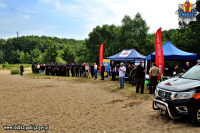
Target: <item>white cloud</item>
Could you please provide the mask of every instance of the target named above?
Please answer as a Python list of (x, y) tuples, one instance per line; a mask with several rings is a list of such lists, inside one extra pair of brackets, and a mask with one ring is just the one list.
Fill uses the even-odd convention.
[(91, 23), (88, 24), (84, 26), (84, 27), (88, 29), (90, 29), (94, 28), (94, 25)]
[(27, 15), (21, 15), (25, 18), (30, 18), (30, 16), (26, 14)]
[(5, 8), (6, 6), (6, 5), (0, 2), (0, 8)]
[(95, 18), (88, 18), (87, 20), (93, 22), (95, 22), (99, 19)]
[(44, 31), (42, 30), (30, 30), (28, 33), (28, 35), (39, 35), (44, 33)]

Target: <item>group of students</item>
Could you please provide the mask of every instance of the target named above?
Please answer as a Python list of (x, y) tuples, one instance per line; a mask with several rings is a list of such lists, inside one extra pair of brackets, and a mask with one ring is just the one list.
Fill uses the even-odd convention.
[(90, 67), (88, 63), (82, 63), (78, 64), (77, 61), (75, 65), (73, 62), (71, 64), (67, 63), (68, 64), (63, 63), (65, 64), (60, 63), (58, 64), (50, 63), (52, 64), (45, 63), (47, 64), (42, 64), (36, 63), (38, 64), (32, 64), (32, 72), (37, 74), (41, 73), (45, 73), (45, 75), (60, 76), (70, 76), (70, 72), (72, 77), (80, 77), (84, 78), (85, 77), (90, 79), (90, 71), (92, 78), (94, 75), (96, 80), (97, 78), (97, 67), (96, 63), (90, 65)]

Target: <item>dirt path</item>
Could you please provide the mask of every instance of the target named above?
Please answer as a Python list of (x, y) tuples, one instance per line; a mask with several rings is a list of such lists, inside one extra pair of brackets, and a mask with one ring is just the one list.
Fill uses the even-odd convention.
[[(174, 120), (168, 119), (157, 111), (153, 111), (151, 107), (151, 101), (136, 100), (125, 97), (119, 94), (110, 92), (102, 89), (107, 83), (96, 81), (89, 83), (76, 83), (69, 81), (61, 81), (54, 79), (33, 79), (18, 75), (10, 75), (10, 71), (2, 70), (0, 72), (0, 132), (14, 132), (14, 130), (4, 130), (2, 126), (9, 125), (16, 125), (21, 124), (28, 127), (31, 124), (38, 126), (45, 126), (49, 123), (49, 130), (46, 132), (57, 133), (79, 132), (88, 133), (95, 133), (97, 132), (102, 133), (106, 132), (111, 133), (123, 132), (124, 133), (134, 133), (141, 132), (139, 133), (156, 132), (158, 133), (163, 132), (199, 132), (199, 128), (195, 126), (189, 121), (178, 119), (180, 120)], [(26, 132), (23, 130), (19, 130), (15, 132)], [(45, 132), (43, 129), (41, 132)], [(27, 132), (33, 132), (32, 130)]]

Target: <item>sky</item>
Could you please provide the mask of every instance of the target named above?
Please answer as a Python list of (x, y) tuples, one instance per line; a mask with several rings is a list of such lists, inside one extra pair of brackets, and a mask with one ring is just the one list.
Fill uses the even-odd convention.
[[(88, 35), (97, 25), (101, 26), (105, 24), (111, 25), (112, 24), (119, 26), (121, 25), (121, 21), (125, 15), (129, 15), (133, 19), (138, 11), (141, 15), (143, 19), (145, 19), (147, 24), (150, 28), (149, 33), (155, 33), (158, 28), (162, 26), (162, 30), (167, 30), (171, 29), (178, 28), (178, 17), (175, 13), (178, 9), (178, 3), (182, 4), (187, 0), (0, 0), (0, 38), (6, 39), (16, 37), (17, 30), (19, 32), (19, 36), (28, 35), (33, 35), (42, 36), (42, 35), (69, 39), (72, 38), (78, 40), (83, 40), (88, 37)], [(197, 0), (190, 0), (193, 5)]]

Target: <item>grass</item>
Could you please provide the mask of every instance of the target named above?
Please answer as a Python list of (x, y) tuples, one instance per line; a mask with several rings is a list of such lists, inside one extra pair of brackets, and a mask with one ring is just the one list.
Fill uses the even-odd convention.
[(11, 72), (11, 74), (20, 74), (20, 70), (18, 69), (12, 69)]
[(24, 68), (27, 68), (32, 66), (32, 64), (8, 64), (9, 65), (3, 68), (3, 66), (2, 68), (3, 64), (0, 64), (0, 70), (12, 69), (16, 68), (20, 68), (21, 65), (23, 65)]
[[(146, 89), (146, 85), (144, 88), (144, 92), (147, 94), (144, 94), (136, 93), (136, 86), (132, 86), (128, 81), (125, 81), (125, 85), (124, 89), (120, 89), (119, 86), (119, 82), (116, 78), (116, 81), (110, 81), (111, 79), (111, 77), (109, 77), (108, 80), (105, 80), (101, 82), (98, 82), (98, 84), (103, 83), (107, 83), (107, 85), (102, 89), (108, 90), (114, 93), (119, 93), (129, 97), (136, 99), (152, 100), (153, 96), (152, 94), (148, 94), (149, 90)], [(39, 74), (27, 73), (23, 75), (33, 78), (36, 78), (41, 79), (39, 78), (46, 79), (55, 79), (64, 81), (70, 81), (74, 83), (94, 83), (94, 77), (90, 80), (89, 80), (85, 78), (82, 79), (81, 77), (71, 77), (71, 74), (70, 77), (54, 76), (42, 74)], [(100, 76), (98, 76), (98, 81), (100, 78)]]

